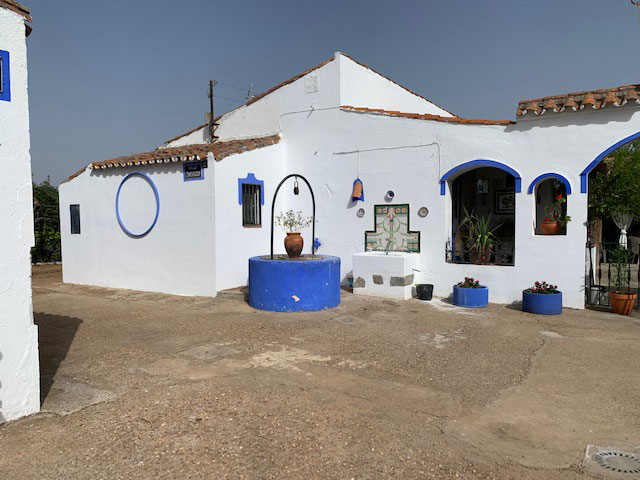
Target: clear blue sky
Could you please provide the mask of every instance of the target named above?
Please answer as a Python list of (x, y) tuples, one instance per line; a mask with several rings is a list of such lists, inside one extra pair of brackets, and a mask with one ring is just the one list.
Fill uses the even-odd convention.
[[(38, 182), (50, 176), (54, 185), (89, 162), (152, 149), (172, 137), (202, 123), (207, 106), (206, 91), (209, 78), (246, 88), (252, 82), (257, 93), (342, 51), (457, 114), (468, 118), (514, 119), (517, 100), (579, 90), (640, 83), (640, 23), (637, 9), (627, 0), (426, 0), (420, 1), (336, 0), (252, 0), (215, 1), (209, 0), (113, 0), (106, 2), (71, 0), (23, 0), (32, 9), (34, 33), (28, 38), (33, 179)], [(217, 94), (241, 100), (242, 92), (220, 86)], [(217, 99), (218, 112), (227, 111), (239, 103)]]

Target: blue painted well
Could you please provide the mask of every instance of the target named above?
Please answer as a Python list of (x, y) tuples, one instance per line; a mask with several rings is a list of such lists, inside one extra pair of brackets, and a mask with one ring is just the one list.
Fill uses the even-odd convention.
[(297, 260), (279, 259), (271, 260), (269, 256), (262, 257), (250, 257), (249, 262), (249, 304), (256, 309), (279, 312), (314, 311), (337, 307), (340, 303), (340, 258), (333, 256), (318, 256), (313, 259), (301, 259)]
[(468, 308), (482, 308), (488, 306), (488, 287), (472, 288), (462, 288), (454, 285), (453, 290), (453, 301), (455, 305)]
[(562, 313), (562, 293), (560, 292), (553, 294), (539, 294), (523, 291), (523, 300), (522, 307), (523, 311), (536, 314), (549, 315), (558, 315)]

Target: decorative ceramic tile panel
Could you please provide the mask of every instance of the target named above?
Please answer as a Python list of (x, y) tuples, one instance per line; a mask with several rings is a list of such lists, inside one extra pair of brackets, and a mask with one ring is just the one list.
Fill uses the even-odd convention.
[(409, 204), (398, 204), (394, 205), (375, 205), (374, 212), (374, 231), (365, 231), (365, 251), (383, 251), (387, 250), (401, 252), (420, 252), (420, 231), (410, 231), (409, 216)]

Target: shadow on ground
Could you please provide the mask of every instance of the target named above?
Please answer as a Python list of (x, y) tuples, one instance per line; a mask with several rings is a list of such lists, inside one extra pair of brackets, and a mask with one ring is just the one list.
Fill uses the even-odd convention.
[(42, 405), (48, 395), (54, 380), (55, 375), (62, 362), (66, 357), (71, 346), (76, 333), (82, 320), (75, 318), (65, 316), (53, 315), (42, 313), (34, 313), (34, 320), (39, 330), (38, 338), (39, 344), (40, 372), (40, 400)]

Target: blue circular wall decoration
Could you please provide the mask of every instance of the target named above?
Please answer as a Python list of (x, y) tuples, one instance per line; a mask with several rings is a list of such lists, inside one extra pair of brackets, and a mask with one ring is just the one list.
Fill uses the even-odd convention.
[[(158, 191), (155, 184), (149, 176), (143, 173), (135, 172), (125, 176), (118, 188), (116, 196), (116, 214), (118, 222), (123, 231), (128, 235), (135, 238), (141, 238), (148, 234), (154, 227), (158, 219), (160, 204)], [(120, 191), (127, 180), (135, 176), (144, 179), (151, 187), (155, 196), (156, 208), (155, 216), (150, 226), (142, 233), (135, 233), (130, 231), (124, 224), (120, 216), (119, 203)]]

